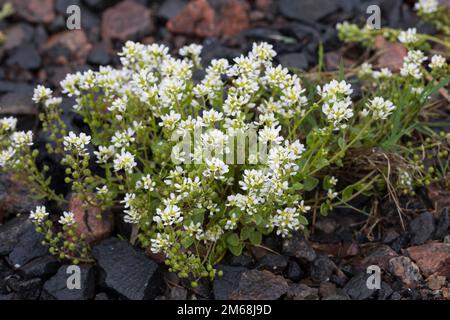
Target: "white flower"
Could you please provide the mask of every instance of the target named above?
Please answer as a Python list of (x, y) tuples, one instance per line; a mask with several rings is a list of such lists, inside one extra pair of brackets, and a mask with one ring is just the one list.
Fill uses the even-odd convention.
[(16, 151), (14, 148), (10, 147), (9, 148), (1, 151), (0, 154), (0, 167), (5, 167), (11, 164), (11, 160), (13, 159), (16, 152)]
[(203, 174), (206, 177), (211, 177), (215, 179), (222, 180), (225, 178), (224, 175), (229, 172), (229, 168), (221, 159), (217, 158), (213, 158), (211, 159), (206, 159), (206, 165), (207, 167)]
[(30, 214), (29, 218), (34, 222), (37, 223), (41, 223), (46, 219), (49, 214), (46, 210), (46, 207), (44, 206), (37, 206), (35, 210), (36, 211), (31, 211)]
[(311, 207), (309, 206), (305, 206), (304, 204), (304, 200), (301, 200), (301, 201), (298, 206), (298, 210), (302, 213), (304, 213), (304, 214), (311, 210)]
[(413, 63), (406, 63), (408, 62), (404, 63), (400, 71), (400, 74), (403, 76), (410, 76), (416, 79), (421, 79), (423, 75), (419, 64)]
[(280, 137), (281, 126), (275, 127), (266, 127), (259, 131), (259, 136), (261, 141), (264, 142), (271, 142), (276, 145), (277, 145), (281, 144), (284, 139), (281, 135)]
[(169, 234), (165, 234), (157, 233), (155, 239), (151, 239), (151, 251), (154, 253), (158, 253), (167, 249), (171, 246), (171, 242)]
[(200, 66), (201, 62), (201, 58), (200, 57), (203, 47), (202, 45), (194, 44), (190, 44), (179, 49), (179, 54), (184, 57), (189, 57), (193, 61), (196, 66)]
[(383, 79), (390, 78), (392, 77), (392, 73), (390, 69), (386, 68), (382, 68), (382, 69), (378, 71), (374, 71), (372, 75), (373, 78), (376, 79)]
[(129, 144), (135, 141), (135, 140), (134, 136), (135, 132), (133, 129), (129, 128), (127, 130), (121, 131), (115, 133), (111, 140), (111, 142), (116, 148), (127, 147), (131, 145)]
[(61, 105), (62, 101), (62, 98), (58, 97), (52, 97), (45, 100), (45, 107), (50, 108), (48, 107), (57, 106)]
[(372, 65), (370, 63), (364, 62), (364, 63), (360, 65), (360, 68), (358, 72), (358, 76), (361, 77), (368, 76), (372, 75), (373, 70), (372, 69)]
[(336, 192), (332, 189), (328, 189), (327, 193), (327, 197), (331, 200), (332, 200), (338, 196), (338, 193)]
[(179, 223), (183, 221), (183, 217), (181, 211), (179, 207), (175, 205), (169, 205), (162, 210), (158, 207), (156, 214), (153, 218), (153, 222), (154, 221), (158, 224), (163, 224), (164, 226), (168, 226)]
[(348, 97), (347, 99), (333, 102), (330, 104), (325, 102), (322, 107), (322, 111), (326, 116), (328, 121), (334, 126), (336, 130), (340, 128), (345, 128), (346, 124), (341, 123), (350, 119), (353, 115), (353, 111), (351, 107), (351, 101)]
[(319, 95), (326, 100), (330, 100), (334, 101), (335, 100), (339, 97), (345, 97), (350, 95), (353, 93), (353, 89), (352, 89), (350, 84), (349, 84), (344, 80), (340, 81), (340, 82), (336, 80), (332, 80), (332, 81), (324, 85), (322, 89), (319, 85), (317, 88)]
[(276, 215), (271, 218), (270, 225), (277, 228), (276, 234), (283, 237), (287, 237), (291, 231), (295, 231), (301, 227), (300, 223), (298, 219), (300, 215), (298, 211), (294, 208), (286, 208), (282, 210), (278, 209)]
[(396, 108), (391, 101), (387, 100), (383, 100), (385, 99), (381, 97), (374, 97), (373, 99), (369, 101), (366, 105), (366, 109), (363, 110), (363, 115), (367, 115), (371, 112), (372, 112), (374, 119), (387, 119), (387, 118), (392, 112)]
[(95, 156), (96, 154), (97, 160), (96, 162), (100, 164), (106, 164), (109, 159), (114, 155), (115, 151), (115, 150), (114, 146), (111, 145), (107, 147), (103, 146), (99, 146), (99, 151), (94, 151)]
[(122, 114), (126, 112), (127, 108), (128, 101), (128, 97), (127, 96), (123, 96), (118, 98), (113, 101), (110, 107), (108, 107), (108, 110), (112, 112), (119, 113), (116, 115), (116, 119), (120, 121), (124, 118), (123, 117)]
[(197, 238), (195, 239), (197, 240), (202, 240), (204, 237), (204, 233), (200, 223), (195, 223), (191, 221), (191, 222), (188, 226), (184, 225), (184, 228), (188, 236)]
[(438, 1), (436, 0), (419, 0), (415, 5), (415, 10), (420, 11), (421, 11), (424, 13), (428, 14), (436, 12), (438, 8)]
[(0, 119), (0, 129), (2, 129), (6, 131), (11, 131), (15, 129), (17, 124), (17, 118), (13, 117), (5, 117)]
[(170, 113), (163, 115), (161, 115), (161, 120), (163, 121), (159, 123), (159, 126), (162, 126), (169, 129), (169, 130), (173, 130), (175, 127), (176, 123), (177, 123), (180, 121), (181, 117), (181, 115), (172, 110), (171, 109)]
[(402, 43), (408, 44), (412, 44), (418, 41), (417, 33), (416, 28), (410, 28), (406, 31), (401, 31), (398, 37), (398, 40)]
[(214, 123), (222, 120), (223, 118), (223, 113), (217, 111), (213, 109), (209, 110), (204, 111), (202, 116), (205, 124), (214, 124)]
[(136, 188), (139, 189), (143, 188), (144, 189), (149, 191), (153, 191), (156, 184), (155, 183), (152, 179), (150, 174), (144, 176), (139, 180), (136, 183)]
[(85, 134), (86, 133), (80, 133), (78, 137), (74, 132), (70, 131), (68, 136), (64, 137), (64, 149), (67, 151), (73, 150), (77, 152), (82, 153), (86, 151), (85, 147), (90, 143), (91, 137)]
[(329, 183), (333, 186), (335, 186), (337, 184), (338, 180), (336, 177), (332, 176), (331, 176), (329, 180)]
[(64, 210), (63, 214), (58, 221), (61, 225), (65, 225), (69, 226), (75, 223), (74, 214), (71, 212), (65, 212)]
[(97, 193), (97, 194), (101, 195), (105, 195), (108, 194), (109, 190), (107, 186), (105, 185), (103, 186), (100, 188), (101, 187), (96, 187)]
[(271, 61), (273, 57), (275, 57), (277, 54), (273, 49), (272, 45), (265, 42), (260, 42), (262, 43), (253, 43), (252, 48), (252, 50), (249, 55), (253, 58), (261, 61), (262, 62), (267, 61)]
[(124, 170), (125, 171), (129, 173), (132, 173), (134, 168), (137, 164), (133, 155), (129, 152), (122, 148), (121, 153), (115, 155), (115, 157), (113, 161), (114, 169), (116, 171)]
[(39, 103), (44, 102), (52, 96), (52, 90), (41, 85), (39, 85), (34, 89), (34, 93), (32, 99), (35, 103)]
[(14, 132), (11, 136), (11, 140), (15, 148), (20, 148), (26, 146), (32, 146), (33, 144), (33, 134), (31, 131), (23, 132), (25, 131), (20, 131), (18, 132)]
[(439, 69), (444, 67), (446, 63), (446, 59), (443, 56), (439, 55), (433, 55), (430, 62), (429, 67), (432, 69)]

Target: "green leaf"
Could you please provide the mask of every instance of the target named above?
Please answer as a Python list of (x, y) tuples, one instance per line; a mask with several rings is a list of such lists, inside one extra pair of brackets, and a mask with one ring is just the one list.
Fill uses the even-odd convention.
[(319, 160), (316, 163), (315, 168), (318, 169), (322, 169), (322, 168), (327, 166), (329, 165), (329, 161), (327, 159), (323, 158)]
[(230, 233), (227, 237), (226, 242), (227, 240), (227, 244), (231, 247), (238, 246), (240, 243), (239, 236), (235, 233)]
[(326, 175), (323, 179), (323, 189), (327, 190), (331, 188), (332, 186), (330, 182), (330, 179), (331, 177), (327, 175), (327, 177)]
[(256, 214), (253, 216), (253, 220), (254, 222), (257, 226), (261, 225), (261, 224), (263, 221), (263, 219), (261, 215), (260, 214)]
[(343, 201), (347, 201), (352, 197), (354, 189), (353, 190), (353, 186), (349, 185), (351, 186), (348, 186), (343, 190), (342, 195), (342, 199)]
[(194, 238), (192, 237), (187, 237), (181, 240), (181, 245), (185, 248), (189, 248), (194, 242)]
[(242, 228), (240, 234), (240, 239), (243, 241), (249, 239), (251, 233), (254, 232), (254, 228), (252, 227), (246, 226)]
[(328, 204), (326, 202), (322, 203), (322, 204), (320, 208), (320, 211), (321, 215), (325, 216), (328, 215), (329, 209), (330, 209)]
[(251, 233), (249, 238), (250, 242), (254, 245), (259, 245), (262, 241), (262, 234), (258, 231), (255, 230), (255, 231)]
[(307, 176), (304, 181), (304, 188), (306, 191), (310, 191), (312, 190), (318, 185), (319, 181), (317, 178), (311, 176)]
[(341, 149), (341, 150), (345, 149), (346, 143), (345, 139), (342, 137), (341, 136), (338, 140), (338, 145)]
[(304, 185), (298, 182), (294, 184), (293, 184), (291, 188), (294, 191), (299, 191), (304, 189)]
[(300, 216), (299, 219), (299, 223), (302, 225), (308, 225), (309, 223), (306, 217), (304, 216)]
[(236, 246), (230, 246), (229, 249), (232, 254), (236, 256), (240, 256), (242, 254), (243, 246), (244, 245), (238, 245)]

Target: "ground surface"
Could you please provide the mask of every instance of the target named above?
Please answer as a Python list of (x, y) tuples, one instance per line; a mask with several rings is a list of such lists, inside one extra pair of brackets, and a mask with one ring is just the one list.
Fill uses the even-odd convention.
[[(98, 265), (82, 267), (82, 290), (70, 291), (65, 288), (66, 266), (51, 257), (40, 243), (41, 239), (25, 216), (36, 203), (28, 196), (27, 187), (3, 174), (0, 180), (0, 224), (0, 270), (0, 300), (23, 299), (180, 299), (192, 298), (229, 299), (449, 299), (450, 249), (448, 204), (450, 194), (442, 190), (425, 190), (419, 199), (402, 199), (402, 206), (406, 208), (402, 227), (398, 212), (387, 200), (382, 206), (382, 216), (370, 217), (339, 209), (325, 218), (317, 218), (308, 241), (299, 235), (285, 242), (272, 236), (264, 240), (264, 247), (250, 248), (240, 257), (227, 256), (220, 265), (225, 275), (211, 283), (202, 281), (196, 290), (188, 289), (189, 285), (166, 271), (155, 257), (149, 258), (141, 251), (116, 238), (121, 235), (127, 236), (130, 232), (119, 216), (113, 225), (93, 227), (106, 239), (95, 246), (93, 251)], [(365, 21), (367, 5), (378, 3), (382, 8), (383, 26), (400, 27), (417, 27), (419, 32), (433, 32), (432, 26), (418, 21), (409, 3), (398, 0), (381, 1), (285, 0), (278, 1), (264, 0), (199, 0), (191, 2), (180, 0), (153, 1), (51, 0), (12, 0), (17, 14), (0, 24), (7, 40), (0, 48), (0, 114), (20, 117), (19, 129), (34, 129), (41, 145), (45, 140), (37, 124), (37, 108), (31, 102), (32, 88), (39, 82), (55, 89), (68, 72), (118, 63), (115, 52), (125, 40), (130, 39), (146, 43), (161, 42), (175, 49), (193, 41), (204, 44), (203, 62), (207, 63), (214, 58), (232, 58), (247, 51), (253, 41), (266, 41), (274, 44), (279, 62), (286, 66), (308, 70), (317, 65), (317, 49), (320, 41), (324, 43), (328, 70), (336, 68), (344, 51), (348, 65), (358, 62), (360, 52), (343, 49), (336, 36), (335, 24), (342, 20)], [(64, 12), (71, 3), (81, 6), (82, 30), (67, 31)], [(366, 267), (374, 264), (381, 268), (381, 289), (368, 290)], [(81, 121), (70, 112), (72, 101), (64, 100), (65, 120), (73, 130), (81, 127)], [(53, 159), (44, 155), (38, 160), (56, 166)]]

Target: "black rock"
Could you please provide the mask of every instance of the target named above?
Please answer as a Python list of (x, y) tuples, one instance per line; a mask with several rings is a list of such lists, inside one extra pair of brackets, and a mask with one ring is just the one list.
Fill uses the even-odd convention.
[(34, 88), (30, 85), (26, 83), (7, 81), (0, 81), (0, 93), (6, 93), (15, 91), (18, 92), (32, 93)]
[(283, 254), (300, 259), (301, 261), (310, 262), (314, 261), (317, 257), (316, 253), (306, 240), (302, 239), (297, 236), (295, 236), (292, 238), (284, 241), (282, 245), (282, 250)]
[(96, 300), (110, 300), (107, 294), (103, 292), (101, 293), (96, 294), (95, 298), (93, 299)]
[(35, 231), (34, 225), (30, 225), (20, 237), (14, 248), (9, 255), (8, 260), (10, 264), (15, 268), (19, 268), (21, 267), (33, 259), (46, 255), (48, 252), (48, 248), (41, 244), (45, 236)]
[(409, 242), (409, 238), (408, 235), (404, 234), (396, 238), (390, 245), (392, 249), (398, 253), (401, 253), (402, 249), (406, 247), (407, 246)]
[(395, 292), (391, 295), (390, 300), (400, 300), (401, 298), (401, 294), (399, 292)]
[(57, 274), (51, 278), (44, 284), (43, 293), (46, 299), (67, 300), (85, 300), (92, 299), (95, 294), (95, 280), (93, 267), (89, 266), (79, 266), (80, 270), (79, 288), (69, 288), (68, 284), (72, 285), (77, 283), (76, 281), (72, 281), (77, 274), (72, 270), (68, 269), (69, 265), (63, 265), (58, 270)]
[(11, 290), (19, 295), (21, 299), (26, 300), (37, 300), (41, 293), (42, 280), (38, 278), (31, 279), (27, 280), (22, 280), (16, 277), (11, 277), (6, 280), (7, 285)]
[(162, 2), (156, 13), (156, 17), (164, 20), (168, 20), (175, 16), (184, 8), (188, 1), (184, 0), (167, 0)]
[(39, 68), (41, 64), (41, 58), (39, 54), (34, 45), (29, 43), (25, 43), (14, 50), (14, 52), (7, 61), (7, 65), (17, 65), (23, 69), (32, 70)]
[(370, 275), (364, 272), (362, 272), (357, 275), (349, 280), (343, 289), (345, 293), (349, 295), (352, 299), (357, 300), (362, 300), (370, 298), (378, 289), (369, 289), (367, 286), (367, 280)]
[(187, 298), (187, 293), (188, 293), (186, 289), (181, 287), (172, 287), (170, 290), (169, 296), (170, 300), (186, 300)]
[(55, 9), (57, 13), (66, 14), (68, 6), (75, 5), (79, 6), (81, 5), (81, 1), (79, 0), (56, 0), (55, 5)]
[(268, 270), (275, 273), (280, 273), (284, 271), (288, 264), (288, 261), (286, 257), (281, 255), (271, 254), (267, 254), (261, 258), (258, 262), (256, 267), (261, 270)]
[(409, 226), (411, 235), (410, 244), (414, 246), (417, 245), (421, 245), (425, 243), (429, 239), (430, 239), (435, 229), (434, 221), (433, 216), (430, 212), (425, 212), (418, 216), (418, 217), (411, 221)]
[(253, 265), (254, 261), (252, 256), (248, 254), (244, 253), (242, 255), (236, 256), (232, 254), (229, 254), (226, 260), (228, 265), (229, 264), (231, 266), (237, 266), (244, 267), (248, 268)]
[(386, 300), (392, 295), (393, 291), (390, 285), (387, 283), (383, 281), (381, 284), (381, 288), (378, 293), (378, 300)]
[(44, 255), (44, 256), (36, 258), (20, 268), (19, 273), (26, 279), (37, 278), (37, 277), (41, 278), (45, 278), (49, 276), (53, 275), (57, 272), (60, 265), (59, 261), (51, 255)]
[(89, 54), (87, 58), (87, 62), (94, 65), (107, 65), (111, 60), (107, 50), (104, 45), (98, 44), (99, 45), (95, 45)]
[(32, 229), (34, 230), (34, 227), (32, 223), (26, 215), (22, 215), (11, 220), (4, 225), (0, 225), (0, 256), (6, 256), (12, 251), (19, 241), (21, 235), (25, 233), (25, 231)]
[(293, 261), (290, 261), (288, 265), (287, 271), (286, 274), (288, 278), (294, 282), (296, 282), (300, 281), (304, 274), (304, 273), (297, 262)]
[(247, 271), (247, 268), (241, 267), (236, 267), (230, 266), (220, 265), (216, 268), (223, 271), (223, 277), (216, 277), (213, 283), (213, 293), (216, 300), (228, 300), (231, 293), (239, 287), (240, 277), (243, 272)]
[(279, 7), (281, 14), (287, 18), (309, 22), (314, 22), (330, 14), (335, 12), (340, 6), (339, 1), (329, 0), (304, 0), (300, 1), (284, 0), (279, 0)]
[(311, 266), (311, 278), (315, 281), (319, 282), (328, 281), (334, 269), (334, 263), (325, 255), (319, 255), (313, 262)]
[(384, 235), (382, 241), (385, 244), (389, 244), (391, 243), (399, 237), (399, 234), (393, 229), (388, 229)]
[(335, 295), (331, 295), (321, 300), (338, 300), (336, 301), (345, 300), (350, 300), (350, 298), (345, 294), (333, 294)]
[(1, 114), (25, 115), (36, 115), (38, 108), (32, 101), (32, 92), (22, 91), (13, 91), (8, 93), (7, 93), (0, 98), (0, 104), (2, 107)]
[(5, 30), (5, 34), (6, 38), (4, 43), (2, 45), (2, 49), (9, 51), (16, 48), (21, 45), (31, 41), (33, 37), (34, 29), (30, 24), (26, 23), (18, 23)]
[(444, 208), (441, 212), (439, 219), (437, 223), (435, 231), (433, 237), (436, 240), (441, 240), (446, 236), (448, 235), (449, 231), (450, 223), (450, 219), (448, 211), (448, 208)]
[(151, 299), (156, 297), (163, 289), (163, 278), (157, 263), (145, 256), (143, 252), (137, 250), (128, 243), (116, 238), (110, 238), (103, 241), (98, 245), (93, 248), (93, 254), (100, 270), (101, 284), (105, 287), (115, 292), (119, 295), (127, 299), (136, 300)]
[(285, 67), (290, 68), (295, 68), (305, 70), (309, 69), (308, 68), (308, 61), (306, 55), (303, 53), (288, 53), (286, 54), (280, 55), (278, 58), (279, 63)]

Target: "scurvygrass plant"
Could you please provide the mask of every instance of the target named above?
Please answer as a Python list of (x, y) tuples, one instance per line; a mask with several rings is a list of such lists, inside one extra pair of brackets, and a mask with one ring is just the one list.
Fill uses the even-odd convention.
[[(193, 74), (201, 65), (201, 46), (192, 44), (181, 49), (177, 57), (169, 55), (169, 48), (158, 44), (146, 45), (129, 41), (119, 54), (123, 68), (101, 67), (98, 72), (89, 71), (70, 74), (61, 83), (63, 93), (75, 99), (74, 109), (90, 129), (86, 132), (68, 132), (61, 118), (60, 99), (49, 89), (38, 85), (32, 98), (40, 105), (42, 126), (49, 134), (48, 152), (60, 156), (66, 169), (65, 181), (88, 207), (98, 207), (105, 210), (116, 205), (123, 208), (125, 222), (133, 226), (132, 241), (157, 254), (162, 254), (170, 270), (185, 278), (192, 277), (194, 287), (199, 277), (213, 278), (222, 272), (214, 267), (228, 251), (239, 256), (246, 245), (260, 245), (264, 236), (273, 233), (286, 238), (294, 232), (307, 232), (308, 214), (318, 211), (325, 215), (336, 206), (351, 206), (350, 201), (361, 195), (380, 197), (386, 194), (413, 193), (415, 188), (432, 183), (448, 183), (449, 135), (434, 132), (423, 124), (423, 110), (429, 107), (431, 95), (439, 89), (436, 83), (449, 78), (448, 65), (445, 58), (433, 58), (426, 64), (427, 57), (420, 51), (411, 50), (405, 60), (405, 71), (397, 74), (387, 70), (373, 71), (368, 63), (361, 66), (358, 78), (345, 79), (345, 72), (323, 83), (316, 83), (304, 75), (300, 77), (272, 61), (276, 54), (271, 45), (264, 43), (255, 44), (249, 53), (230, 61), (223, 59), (213, 60), (205, 70), (202, 81), (194, 81)], [(51, 168), (37, 169), (32, 132), (15, 132), (16, 118), (3, 118), (1, 122), (1, 142), (0, 165), (2, 169), (27, 178), (37, 195), (59, 205), (64, 203), (64, 197), (50, 189)], [(89, 259), (89, 249), (78, 232), (72, 212), (65, 212), (59, 221), (63, 230), (49, 221), (47, 209), (41, 205), (29, 216), (45, 234), (54, 254), (77, 262)], [(426, 72), (436, 77), (427, 80)]]

